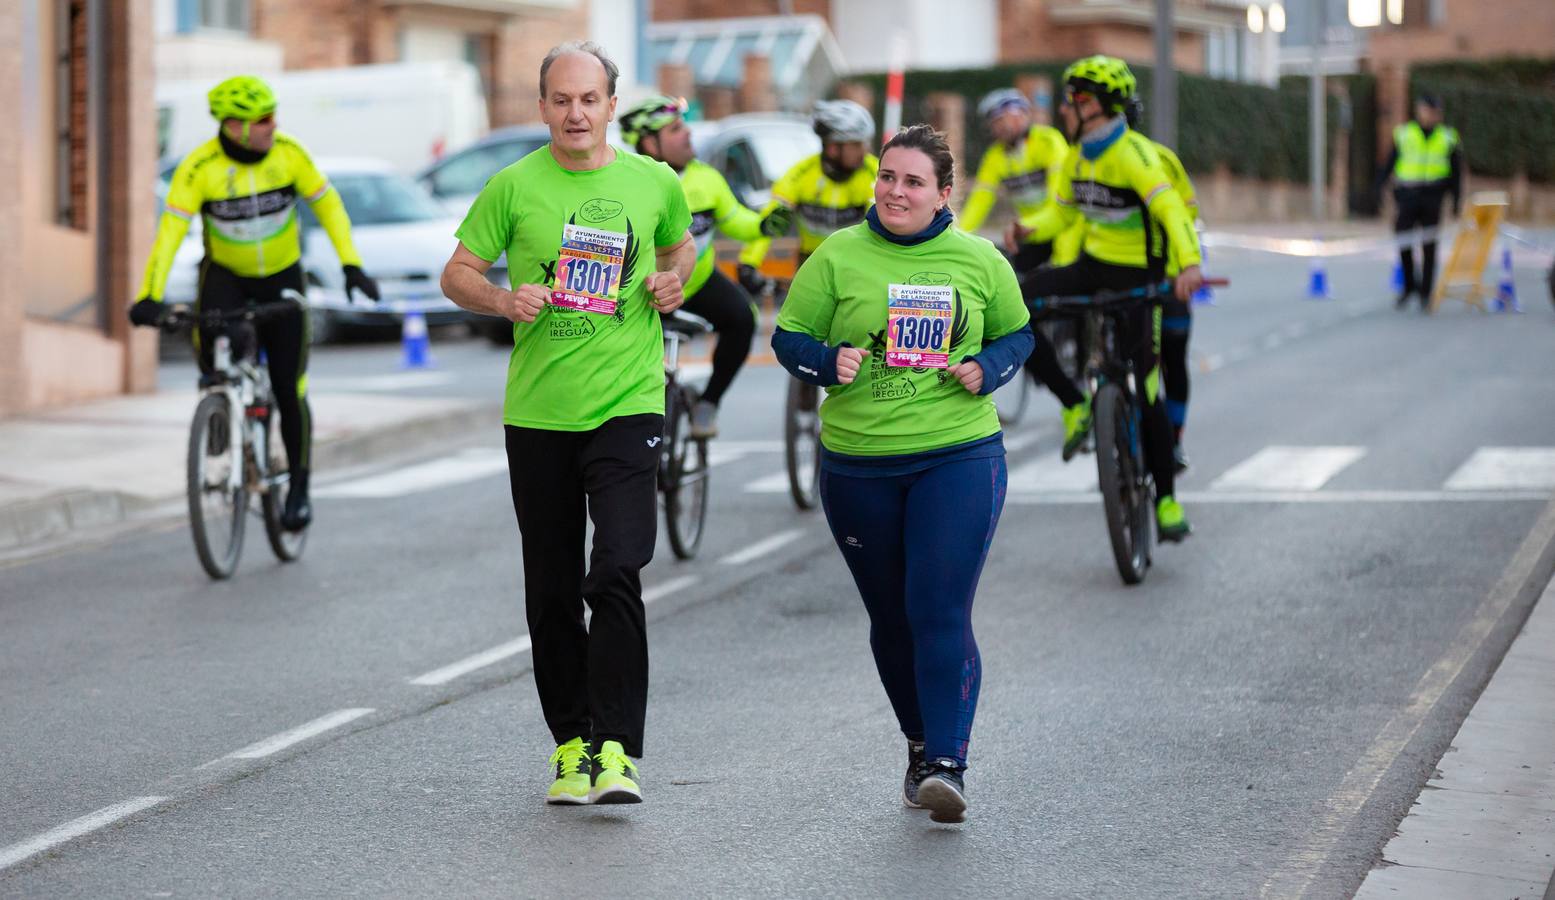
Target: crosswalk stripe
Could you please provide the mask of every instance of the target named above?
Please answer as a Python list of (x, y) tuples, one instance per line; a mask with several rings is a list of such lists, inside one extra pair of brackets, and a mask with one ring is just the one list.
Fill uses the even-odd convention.
[(1481, 447), (1448, 478), (1444, 486), (1448, 490), (1518, 490), (1555, 488), (1555, 447)]
[(789, 481), (786, 471), (782, 471), (756, 479), (747, 483), (742, 490), (746, 493), (759, 494), (780, 494), (789, 492)]
[(313, 491), (315, 497), (329, 498), (378, 499), (400, 496), (471, 481), (505, 472), (508, 464), (505, 451), (500, 448), (470, 448), (453, 455), (358, 479), (319, 487)]
[(1364, 447), (1342, 446), (1268, 446), (1224, 473), (1210, 484), (1211, 491), (1316, 491), (1344, 469), (1362, 458), (1367, 453)]
[(1065, 464), (1056, 452), (1024, 463), (1010, 471), (1008, 483), (1010, 492), (1044, 492), (1092, 494), (1098, 490), (1097, 468), (1093, 457), (1087, 455), (1076, 458), (1069, 463)]

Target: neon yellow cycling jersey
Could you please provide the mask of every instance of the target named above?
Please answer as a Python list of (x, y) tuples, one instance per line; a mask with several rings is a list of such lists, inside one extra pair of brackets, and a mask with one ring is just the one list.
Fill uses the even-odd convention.
[(958, 218), (959, 227), (972, 232), (981, 227), (995, 204), (999, 190), (1004, 191), (1014, 204), (1017, 215), (1023, 217), (1033, 215), (1040, 209), (1046, 199), (1049, 185), (1068, 152), (1068, 143), (1057, 129), (1042, 125), (1033, 125), (1025, 136), (1012, 148), (996, 141), (985, 153), (978, 168), (975, 185)]
[[(1196, 221), (1198, 216), (1198, 207), (1195, 190), (1180, 160), (1172, 149), (1161, 143), (1151, 141), (1158, 153), (1162, 167), (1173, 188), (1178, 194), (1187, 209), (1191, 222)], [(1173, 278), (1180, 270), (1174, 259), (1168, 260), (1167, 275)], [(1157, 255), (1161, 251), (1157, 248)]]
[[(874, 184), (880, 162), (874, 154), (866, 154), (864, 162), (846, 181), (839, 183), (827, 177), (823, 171), (819, 153), (797, 162), (772, 188), (773, 200), (762, 212), (763, 217), (780, 203), (794, 209), (798, 225), (801, 257), (812, 253), (833, 232), (863, 222), (868, 209), (873, 203)], [(770, 245), (770, 238), (749, 243), (740, 256), (741, 263), (759, 267)]]
[(256, 163), (243, 163), (225, 153), (218, 138), (213, 138), (189, 154), (174, 171), (150, 260), (147, 265), (140, 296), (162, 299), (171, 263), (195, 213), (202, 216), (206, 260), (244, 277), (263, 277), (286, 269), (299, 261), (301, 250), (296, 208), (299, 195), (308, 200), (344, 265), (362, 265), (351, 240), (349, 219), (342, 201), (299, 143), (279, 131), (269, 152)]
[[(1038, 242), (1053, 239), (1080, 219), (1086, 223), (1083, 252), (1103, 263), (1134, 268), (1150, 268), (1153, 261), (1169, 262), (1173, 272), (1200, 263), (1199, 245), (1191, 215), (1170, 179), (1155, 145), (1142, 135), (1126, 128), (1093, 160), (1087, 159), (1081, 146), (1072, 146), (1053, 189), (1055, 201), (1022, 223), (1034, 232), (1027, 240)], [(1168, 260), (1159, 260), (1160, 245), (1147, 237), (1157, 229), (1166, 236)]]
[(679, 175), (692, 218), (690, 230), (698, 251), (697, 259), (689, 280), (682, 291), (688, 299), (703, 286), (714, 271), (716, 253), (712, 245), (715, 229), (736, 240), (750, 242), (761, 238), (761, 217), (754, 211), (740, 203), (733, 193), (723, 175), (711, 166), (693, 158)]

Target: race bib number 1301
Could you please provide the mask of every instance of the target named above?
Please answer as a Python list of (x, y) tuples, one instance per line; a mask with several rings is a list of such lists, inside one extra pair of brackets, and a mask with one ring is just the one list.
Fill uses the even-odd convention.
[(627, 236), (621, 233), (566, 224), (550, 298), (552, 305), (612, 316), (617, 309)]
[(947, 368), (954, 311), (953, 288), (947, 285), (927, 286), (891, 284), (888, 288), (888, 322), (886, 348), (886, 365), (891, 366), (926, 368)]

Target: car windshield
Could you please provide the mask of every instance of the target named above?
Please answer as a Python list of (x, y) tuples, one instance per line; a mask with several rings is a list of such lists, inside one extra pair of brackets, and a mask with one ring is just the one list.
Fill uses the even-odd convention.
[[(406, 177), (388, 173), (330, 174), (330, 182), (339, 192), (353, 226), (383, 225), (423, 221), (447, 217), (446, 211), (417, 184)], [(309, 204), (299, 204), (305, 227), (317, 226), (318, 222)]]
[(752, 142), (756, 148), (756, 154), (765, 175), (770, 183), (775, 183), (799, 161), (819, 151), (820, 140), (806, 130), (789, 128), (767, 128), (754, 132)]

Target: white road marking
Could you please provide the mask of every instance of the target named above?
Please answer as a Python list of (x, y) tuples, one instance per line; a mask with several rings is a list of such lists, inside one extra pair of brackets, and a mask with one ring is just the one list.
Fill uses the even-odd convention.
[(709, 443), (709, 465), (714, 467), (738, 461), (752, 455), (770, 453), (782, 452), (783, 446), (781, 442), (775, 441), (727, 441), (715, 439)]
[(459, 379), (453, 373), (441, 371), (423, 371), (400, 372), (380, 375), (318, 379), (314, 385), (330, 391), (347, 392), (391, 392), (408, 389), (443, 386), (455, 383)]
[(1098, 475), (1094, 457), (1087, 455), (1076, 456), (1070, 463), (1064, 463), (1058, 453), (1054, 452), (1022, 464), (1010, 471), (1007, 487), (1011, 493), (1073, 493), (1085, 495), (1087, 500), (1095, 499), (1095, 493), (1098, 489)]
[(1269, 446), (1224, 473), (1210, 485), (1210, 490), (1279, 491), (1316, 491), (1341, 471), (1364, 456), (1367, 450), (1363, 447), (1343, 446)]
[(370, 708), (353, 708), (339, 710), (297, 727), (277, 734), (230, 754), (225, 758), (234, 759), (256, 759), (268, 756), (308, 739), (348, 723), (376, 711)]
[(1548, 489), (1555, 488), (1555, 447), (1481, 447), (1449, 477), (1444, 486), (1447, 490), (1509, 490)]
[[(1454, 491), (1366, 490), (1344, 491), (1258, 491), (1238, 492), (1213, 491), (1179, 491), (1176, 496), (1185, 504), (1206, 504), (1211, 505), (1283, 503), (1324, 504), (1406, 503), (1548, 501), (1552, 492), (1526, 491)], [(1012, 489), (1006, 502), (1027, 505), (1083, 505), (1101, 502), (1098, 494), (1069, 491), (1019, 492)]]
[(453, 455), (357, 479), (320, 487), (314, 491), (314, 497), (331, 498), (380, 499), (405, 495), (476, 480), (506, 472), (508, 463), (505, 451), (500, 448), (470, 448)]
[(447, 683), (472, 672), (529, 650), (531, 646), (531, 639), (529, 635), (525, 635), (511, 641), (410, 679), (409, 683), (421, 686), (437, 686)]
[(668, 581), (654, 586), (643, 591), (642, 598), (644, 603), (648, 604), (669, 595), (689, 587), (698, 582), (700, 577), (692, 575), (687, 575), (674, 578)]
[[(530, 650), (532, 646), (532, 639), (528, 634), (408, 680), (410, 684), (421, 686), (440, 686), (476, 671)], [(688, 575), (675, 578), (645, 590), (642, 596), (645, 605), (670, 594), (691, 586), (700, 580), (697, 576)], [(585, 622), (591, 620), (591, 613), (585, 612)]]
[(49, 830), (37, 836), (0, 849), (0, 871), (28, 858), (164, 802), (169, 798), (158, 796), (146, 796), (112, 805)]
[(747, 483), (742, 490), (746, 493), (763, 494), (780, 494), (789, 492), (789, 480), (786, 472), (780, 472), (759, 478)]
[(780, 532), (722, 558), (719, 562), (726, 565), (744, 565), (762, 557), (802, 537), (805, 531), (796, 528)]

